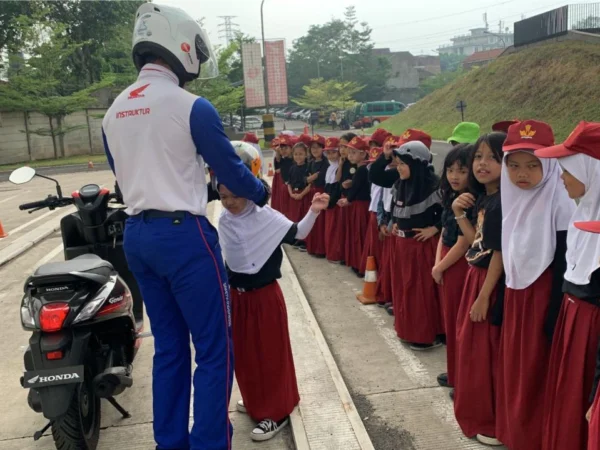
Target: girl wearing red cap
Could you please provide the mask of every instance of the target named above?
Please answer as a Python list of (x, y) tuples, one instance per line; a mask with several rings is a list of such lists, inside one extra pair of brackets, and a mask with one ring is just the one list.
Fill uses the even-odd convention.
[(368, 144), (365, 140), (359, 137), (355, 137), (348, 144), (348, 156), (350, 161), (357, 166), (356, 171), (352, 179), (352, 184), (347, 193), (346, 198), (338, 200), (338, 205), (343, 208), (348, 207), (348, 221), (345, 255), (346, 253), (346, 265), (352, 269), (360, 278), (365, 274), (360, 272), (360, 266), (363, 247), (368, 226), (369, 216), (370, 193), (371, 185), (368, 178), (368, 171), (366, 163)]
[[(356, 134), (349, 132), (341, 136), (339, 144), (340, 154), (340, 166), (335, 179), (340, 183), (340, 192), (341, 198), (345, 198), (352, 184), (352, 179), (358, 167), (349, 160), (348, 155), (349, 150), (347, 146), (350, 141), (356, 137)], [(349, 247), (346, 242), (349, 237), (347, 230), (349, 224), (348, 209), (337, 205), (340, 209), (339, 216), (339, 235), (342, 244), (341, 247), (343, 253), (342, 258), (342, 263), (346, 264), (347, 259), (349, 256), (346, 251)]]
[(295, 164), (292, 155), (292, 148), (295, 143), (295, 139), (291, 136), (287, 135), (282, 135), (280, 138), (279, 154), (280, 152), (279, 169), (283, 185), (280, 191), (280, 198), (279, 202), (280, 210), (285, 216), (289, 218), (289, 212), (291, 201), (287, 186), (289, 182), (290, 173), (291, 167)]
[(432, 270), (432, 275), (435, 281), (440, 287), (441, 302), (446, 338), (447, 364), (447, 373), (440, 374), (437, 379), (439, 384), (444, 387), (455, 387), (455, 367), (456, 325), (465, 278), (468, 267), (465, 257), (469, 244), (464, 236), (459, 236), (459, 227), (452, 209), (452, 203), (461, 194), (468, 191), (469, 167), (474, 149), (470, 144), (459, 144), (451, 150), (445, 158), (440, 185), (443, 206), (441, 238), (438, 243), (435, 264)]
[[(466, 255), (469, 264), (457, 320), (455, 388), (454, 400), (455, 416), (464, 434), (469, 437), (476, 436), (479, 441), (488, 445), (502, 445), (496, 438), (496, 421), (495, 402), (498, 347), (500, 340), (500, 326), (503, 291), (502, 234), (502, 213), (500, 195), (502, 148), (506, 135), (497, 131), (483, 136), (476, 142), (471, 174), (472, 191), (484, 191), (477, 199), (472, 193), (463, 193), (453, 203), (453, 210), (462, 234), (471, 245)], [(475, 226), (469, 221), (466, 211), (473, 207)]]
[[(311, 197), (318, 193), (323, 193), (325, 186), (325, 176), (329, 166), (328, 160), (323, 157), (323, 153), (325, 145), (325, 138), (316, 134), (312, 139), (310, 150), (313, 157), (308, 166), (308, 176), (307, 180), (311, 185), (311, 190), (310, 195)], [(310, 236), (307, 239), (307, 250), (309, 254), (317, 257), (324, 258), (326, 253), (325, 242), (325, 215), (321, 215), (317, 221)]]
[(537, 157), (556, 157), (563, 170), (563, 180), (570, 197), (580, 201), (572, 217), (567, 234), (566, 270), (563, 287), (564, 296), (553, 339), (548, 374), (544, 413), (542, 450), (586, 449), (588, 433), (587, 423), (584, 417), (590, 405), (590, 394), (594, 380), (595, 356), (600, 332), (600, 235), (587, 233), (575, 227), (574, 222), (600, 218), (600, 163), (599, 159), (600, 125), (582, 122), (562, 145), (535, 151)]
[[(290, 199), (288, 214), (288, 218), (294, 222), (298, 222), (306, 213), (310, 207), (310, 199), (308, 195), (312, 186), (307, 182), (307, 163), (308, 149), (304, 143), (298, 141), (293, 148), (293, 153), (294, 163), (290, 170), (288, 185), (288, 191)], [(303, 241), (299, 241), (293, 246), (302, 251), (306, 251), (306, 243)]]
[(340, 196), (340, 184), (337, 180), (337, 175), (340, 164), (339, 139), (334, 137), (326, 139), (325, 153), (329, 163), (325, 177), (325, 191), (330, 197), (330, 204), (325, 214), (325, 237), (326, 257), (329, 262), (338, 263), (342, 260), (343, 256), (342, 248), (343, 244), (340, 231), (340, 213), (342, 209), (336, 206)]
[(274, 173), (272, 183), (271, 207), (277, 211), (281, 211), (281, 202), (282, 188), (284, 185), (281, 178), (280, 164), (281, 156), (279, 148), (279, 138), (275, 138), (271, 143), (271, 146), (275, 153), (274, 160)]
[[(393, 188), (391, 215), (393, 224), (392, 231), (394, 238), (394, 263), (392, 291), (396, 333), (400, 339), (409, 343), (411, 349), (419, 351), (433, 348), (441, 345), (437, 338), (442, 332), (440, 306), (436, 284), (430, 275), (434, 262), (437, 243), (436, 235), (441, 227), (441, 196), (439, 190), (439, 181), (430, 162), (430, 151), (421, 141), (411, 141), (401, 146), (393, 151), (399, 177)], [(385, 174), (381, 180), (381, 174), (373, 172), (370, 178), (379, 185), (386, 185)]]
[[(511, 125), (503, 149), (505, 154), (501, 182), (501, 196), (503, 216), (502, 237), (502, 252), (506, 286), (497, 378), (496, 411), (496, 437), (512, 450), (541, 450), (543, 415), (540, 408), (544, 400), (553, 329), (562, 300), (562, 286), (566, 263), (565, 257), (567, 228), (577, 205), (570, 199), (560, 179), (562, 172), (556, 160), (538, 159), (532, 151), (554, 145), (553, 131), (548, 124), (536, 121), (525, 121)], [(527, 129), (536, 131), (532, 136), (528, 136)]]
[(264, 441), (272, 438), (289, 423), (289, 416), (300, 400), (288, 328), (288, 321), (284, 297), (277, 281), (281, 277), (282, 243), (291, 243), (308, 235), (320, 212), (327, 207), (330, 198), (325, 194), (318, 194), (313, 198), (310, 210), (300, 222), (294, 223), (268, 206), (260, 208), (251, 202), (233, 195), (225, 186), (221, 185), (219, 191), (224, 210), (219, 221), (219, 235), (226, 261), (231, 294), (231, 314), (236, 376), (243, 400), (237, 402), (237, 410), (247, 414), (258, 423), (251, 433), (251, 438), (256, 441)]

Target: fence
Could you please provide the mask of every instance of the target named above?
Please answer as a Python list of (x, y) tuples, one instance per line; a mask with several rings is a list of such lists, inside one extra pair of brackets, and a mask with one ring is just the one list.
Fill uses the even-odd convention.
[(514, 36), (515, 48), (524, 45), (567, 34), (571, 30), (594, 31), (600, 29), (600, 3), (590, 3), (588, 4), (577, 4), (564, 6), (523, 20), (514, 24)]
[[(101, 132), (102, 117), (107, 109), (89, 109), (76, 112), (63, 118), (59, 125), (55, 119), (51, 123), (48, 116), (35, 112), (0, 112), (0, 164), (9, 164), (44, 159), (51, 159), (57, 157), (104, 153)], [(60, 126), (65, 130), (73, 130), (61, 136), (52, 137), (50, 133), (51, 127), (55, 129)]]

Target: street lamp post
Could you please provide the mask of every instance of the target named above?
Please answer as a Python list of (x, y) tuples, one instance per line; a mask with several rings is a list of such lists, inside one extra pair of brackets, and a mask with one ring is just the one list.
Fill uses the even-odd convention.
[(269, 114), (269, 99), (267, 83), (266, 50), (265, 42), (264, 21), (263, 12), (264, 0), (262, 0), (261, 5), (261, 30), (262, 38), (263, 60), (263, 78), (265, 101), (266, 113)]

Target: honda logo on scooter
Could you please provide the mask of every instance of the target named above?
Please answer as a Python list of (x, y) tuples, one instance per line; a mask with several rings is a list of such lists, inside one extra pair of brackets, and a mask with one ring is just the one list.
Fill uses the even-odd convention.
[(39, 383), (44, 383), (58, 381), (72, 380), (81, 378), (77, 373), (72, 373), (70, 374), (66, 374), (46, 376), (36, 376), (28, 380), (28, 383), (32, 384)]

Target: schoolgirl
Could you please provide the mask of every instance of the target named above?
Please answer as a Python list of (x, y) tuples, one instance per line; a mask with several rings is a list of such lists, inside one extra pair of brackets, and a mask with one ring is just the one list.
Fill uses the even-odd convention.
[(556, 160), (538, 159), (532, 151), (555, 145), (553, 131), (547, 123), (529, 120), (511, 125), (503, 147), (504, 155), (501, 183), (501, 196), (503, 217), (502, 232), (502, 252), (506, 287), (498, 366), (496, 404), (496, 437), (512, 450), (541, 450), (543, 416), (540, 409), (544, 399), (552, 336), (557, 312), (562, 302), (562, 286), (566, 265), (565, 257), (567, 228), (577, 205), (570, 199), (560, 179), (562, 172)]
[(279, 148), (280, 140), (279, 138), (274, 138), (271, 142), (271, 147), (274, 152), (274, 161), (273, 165), (274, 171), (272, 183), (272, 187), (271, 202), (270, 204), (272, 208), (278, 211), (281, 211), (282, 188), (286, 185), (282, 182), (280, 166), (281, 156)]
[(579, 203), (571, 220), (567, 234), (566, 270), (563, 287), (564, 296), (553, 338), (545, 397), (542, 450), (580, 449), (586, 448), (588, 432), (585, 414), (591, 403), (589, 398), (594, 379), (595, 357), (600, 329), (600, 235), (582, 232), (574, 226), (574, 222), (600, 218), (600, 163), (598, 159), (600, 146), (600, 123), (581, 122), (563, 144), (535, 151), (535, 155), (541, 158), (556, 158), (563, 169), (563, 180), (570, 197), (579, 199)]
[(445, 159), (440, 184), (443, 208), (442, 215), (442, 229), (436, 252), (435, 264), (432, 270), (432, 277), (440, 287), (441, 308), (442, 312), (446, 337), (447, 367), (447, 372), (439, 375), (437, 379), (439, 384), (444, 387), (454, 387), (455, 380), (456, 323), (466, 274), (468, 267), (465, 257), (469, 244), (464, 236), (459, 236), (459, 229), (452, 207), (453, 201), (460, 195), (468, 191), (468, 184), (473, 148), (470, 144), (458, 144), (448, 154)]
[(370, 148), (383, 148), (384, 144), (386, 140), (391, 134), (390, 132), (382, 128), (379, 128), (373, 133), (369, 139), (369, 144)]
[(267, 206), (260, 208), (251, 202), (233, 195), (226, 186), (220, 185), (219, 192), (224, 209), (219, 221), (219, 235), (226, 261), (231, 291), (231, 311), (236, 377), (243, 400), (237, 402), (237, 411), (247, 414), (258, 423), (251, 433), (251, 438), (256, 441), (264, 441), (270, 439), (289, 423), (289, 416), (300, 400), (289, 334), (285, 301), (277, 280), (282, 277), (280, 269), (283, 257), (281, 245), (306, 238), (321, 211), (327, 207), (330, 198), (325, 194), (318, 194), (313, 198), (310, 210), (299, 223), (294, 223), (278, 212)]
[[(310, 197), (312, 197), (317, 193), (323, 193), (325, 186), (325, 178), (329, 165), (328, 159), (323, 156), (326, 141), (324, 137), (318, 135), (314, 135), (310, 145), (310, 150), (312, 158), (308, 165), (308, 175), (307, 180), (311, 185)], [(325, 241), (325, 213), (319, 217), (306, 243), (308, 253), (316, 257), (324, 258), (326, 254)]]
[(292, 149), (296, 142), (295, 137), (286, 134), (282, 134), (279, 139), (279, 168), (283, 185), (281, 191), (281, 195), (279, 203), (280, 211), (287, 217), (289, 217), (291, 201), (287, 185), (289, 184), (291, 168), (294, 164), (292, 153)]
[[(466, 258), (469, 264), (457, 320), (455, 386), (454, 403), (456, 419), (464, 434), (469, 437), (476, 437), (481, 442), (488, 445), (502, 445), (495, 437), (496, 414), (495, 401), (498, 350), (500, 339), (499, 323), (503, 292), (502, 233), (502, 215), (500, 193), (502, 146), (506, 137), (504, 133), (494, 132), (480, 137), (475, 145), (470, 178), (475, 192), (483, 186), (484, 192), (477, 198), (471, 193), (462, 193), (453, 203), (453, 210), (462, 234), (470, 245)], [(473, 225), (469, 219), (466, 211), (473, 207)]]
[[(393, 150), (399, 178), (393, 187), (392, 204), (392, 233), (394, 237), (394, 252), (396, 256), (392, 291), (396, 333), (401, 340), (409, 342), (413, 350), (425, 350), (442, 344), (436, 338), (442, 331), (441, 316), (437, 286), (429, 274), (434, 264), (437, 241), (436, 237), (441, 227), (441, 197), (439, 191), (439, 181), (430, 162), (430, 151), (421, 141), (411, 141)], [(372, 173), (372, 180), (378, 184), (378, 174)]]
[(259, 154), (261, 158), (261, 170), (262, 176), (266, 176), (268, 171), (266, 160), (262, 151), (258, 137), (255, 133), (251, 132), (246, 132), (241, 142), (246, 142), (252, 145), (256, 149)]
[[(341, 136), (339, 144), (340, 154), (340, 165), (335, 179), (340, 183), (340, 194), (341, 198), (345, 198), (352, 184), (352, 179), (358, 167), (349, 160), (348, 155), (349, 150), (347, 146), (350, 141), (356, 137), (356, 134), (349, 132)], [(339, 228), (340, 238), (342, 243), (341, 248), (343, 253), (341, 263), (345, 264), (349, 256), (346, 252), (347, 247), (346, 242), (349, 237), (347, 230), (349, 220), (348, 213), (349, 209), (338, 206), (339, 210)]]
[[(298, 141), (293, 148), (293, 152), (294, 164), (290, 167), (289, 180), (287, 186), (290, 200), (287, 218), (294, 222), (298, 222), (306, 213), (310, 207), (310, 199), (309, 195), (311, 187), (307, 180), (307, 163), (308, 149), (304, 143)], [(302, 251), (306, 251), (306, 243), (303, 241), (298, 241), (295, 246)]]
[(342, 248), (343, 244), (342, 234), (340, 230), (342, 226), (340, 222), (340, 217), (342, 209), (336, 206), (341, 194), (340, 182), (336, 180), (340, 164), (339, 138), (331, 137), (326, 140), (324, 152), (329, 163), (326, 173), (325, 180), (325, 191), (330, 197), (330, 204), (325, 213), (325, 239), (326, 257), (329, 262), (338, 263), (342, 260), (343, 256)]
[(369, 146), (366, 140), (359, 137), (355, 137), (347, 144), (348, 150), (348, 157), (351, 163), (356, 166), (356, 170), (352, 179), (352, 185), (348, 190), (346, 196), (338, 201), (338, 205), (343, 208), (348, 208), (347, 236), (345, 242), (346, 265), (352, 269), (359, 277), (363, 277), (365, 273), (361, 273), (359, 268), (369, 219), (370, 191), (371, 186), (368, 176), (368, 170), (366, 164)]

